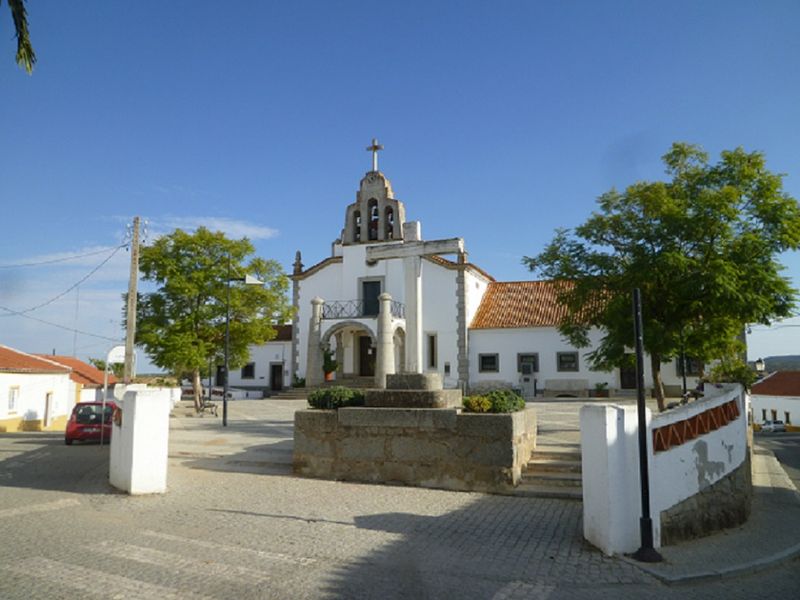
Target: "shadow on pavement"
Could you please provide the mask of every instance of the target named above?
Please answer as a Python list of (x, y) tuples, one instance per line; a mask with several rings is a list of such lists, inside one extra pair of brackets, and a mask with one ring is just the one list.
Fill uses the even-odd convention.
[[(41, 433), (6, 433), (0, 434), (3, 450), (0, 454), (0, 486), (12, 488), (12, 487), (81, 493), (86, 494), (100, 494), (115, 493), (108, 482), (109, 444), (89, 443), (75, 443), (71, 446), (64, 445), (64, 432), (43, 432)], [(28, 450), (27, 446), (36, 446)], [(23, 451), (17, 452), (17, 447)]]

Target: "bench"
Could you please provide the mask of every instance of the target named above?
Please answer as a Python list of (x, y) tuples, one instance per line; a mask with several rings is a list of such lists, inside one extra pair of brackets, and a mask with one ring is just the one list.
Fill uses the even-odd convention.
[(589, 383), (587, 379), (569, 378), (563, 379), (545, 379), (544, 395), (549, 396), (588, 397), (588, 391)]
[(218, 416), (217, 411), (217, 404), (205, 398), (201, 398), (200, 402), (199, 413), (203, 413), (207, 411), (211, 412), (215, 417)]

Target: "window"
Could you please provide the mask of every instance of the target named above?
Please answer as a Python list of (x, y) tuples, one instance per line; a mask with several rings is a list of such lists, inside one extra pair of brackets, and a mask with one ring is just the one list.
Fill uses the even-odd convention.
[(562, 372), (575, 372), (579, 371), (579, 361), (577, 352), (557, 352), (557, 371)]
[(786, 425), (791, 425), (791, 421), (790, 412), (786, 411), (784, 413), (785, 417), (784, 421)]
[(360, 211), (354, 211), (354, 237), (353, 242), (361, 242), (361, 215)]
[[(698, 377), (703, 374), (704, 364), (702, 361), (687, 356), (685, 357), (686, 369), (686, 377)], [(683, 376), (682, 370), (681, 357), (679, 356), (676, 362), (676, 372), (677, 376)]]
[(499, 372), (499, 354), (479, 354), (479, 372)]
[(394, 236), (394, 212), (392, 207), (386, 207), (385, 212), (385, 232), (384, 239), (388, 240), (392, 240)]
[(381, 281), (371, 280), (373, 281), (362, 281), (363, 316), (368, 317), (373, 317), (379, 315), (379, 297), (381, 293)]
[(19, 395), (19, 387), (12, 387), (9, 389), (8, 402), (8, 413), (16, 412)]
[(437, 334), (427, 334), (427, 367), (430, 369), (437, 369)]
[(241, 379), (255, 379), (255, 363), (252, 362), (245, 365), (241, 370)]
[(368, 203), (369, 218), (368, 229), (368, 240), (373, 241), (378, 239), (378, 233), (379, 211), (377, 204), (377, 200), (371, 198)]
[(532, 372), (539, 372), (539, 360), (538, 353), (517, 353), (517, 371), (520, 373), (524, 373), (523, 364), (527, 364), (531, 365)]
[(762, 422), (767, 420), (767, 416), (766, 409), (762, 409)]

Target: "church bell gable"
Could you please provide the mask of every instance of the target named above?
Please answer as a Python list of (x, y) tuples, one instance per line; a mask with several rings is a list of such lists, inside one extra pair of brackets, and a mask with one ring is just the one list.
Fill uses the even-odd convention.
[(405, 220), (405, 209), (403, 203), (395, 199), (390, 182), (377, 168), (377, 153), (382, 147), (373, 139), (373, 145), (366, 149), (373, 151), (373, 170), (368, 172), (361, 180), (359, 190), (356, 194), (356, 201), (346, 208), (345, 225), (342, 235), (342, 245), (367, 244), (403, 240), (403, 224)]

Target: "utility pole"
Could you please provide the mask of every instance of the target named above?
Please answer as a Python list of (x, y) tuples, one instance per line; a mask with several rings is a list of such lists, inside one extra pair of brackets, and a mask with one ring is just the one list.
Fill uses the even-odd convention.
[(137, 293), (139, 262), (139, 233), (140, 219), (137, 215), (133, 221), (132, 233), (130, 250), (131, 254), (130, 273), (127, 299), (126, 318), (126, 336), (124, 370), (124, 383), (127, 384), (131, 383), (132, 378), (134, 355), (134, 343), (136, 327)]

